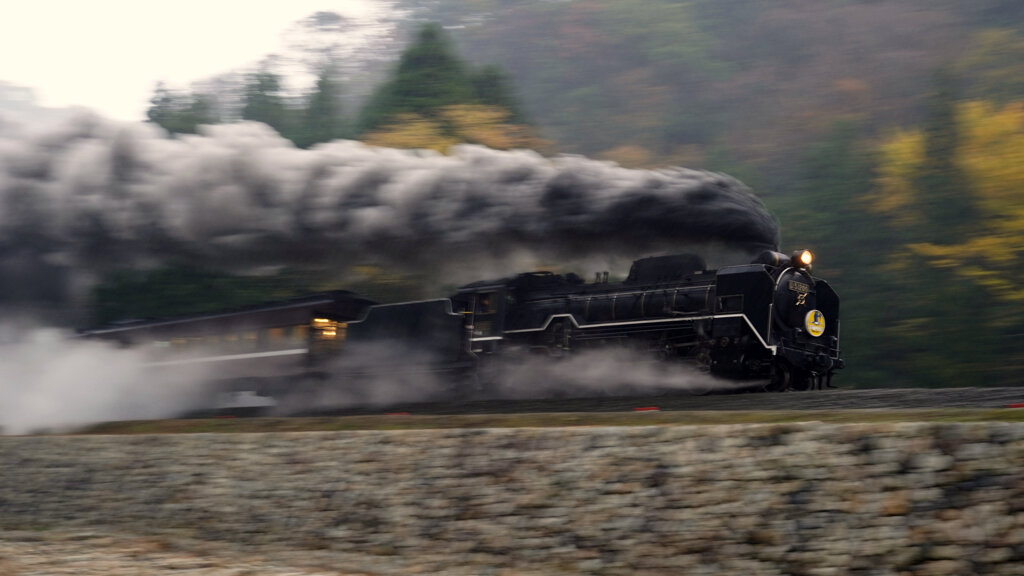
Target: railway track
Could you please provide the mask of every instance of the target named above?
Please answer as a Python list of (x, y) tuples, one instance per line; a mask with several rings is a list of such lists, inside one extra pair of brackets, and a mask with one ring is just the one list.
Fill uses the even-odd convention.
[(394, 413), (427, 414), (510, 414), (566, 412), (617, 412), (656, 409), (660, 411), (837, 410), (900, 410), (949, 408), (990, 409), (1024, 406), (1024, 388), (1008, 388), (881, 389), (835, 389), (803, 392), (711, 395), (693, 395), (674, 393), (652, 395), (573, 398), (517, 399), (406, 403), (302, 412), (298, 415), (348, 415)]

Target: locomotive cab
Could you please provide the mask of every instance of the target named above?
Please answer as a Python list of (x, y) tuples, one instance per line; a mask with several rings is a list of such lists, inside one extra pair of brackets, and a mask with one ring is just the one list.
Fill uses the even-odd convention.
[(502, 283), (477, 283), (462, 287), (454, 298), (457, 307), (465, 316), (465, 326), (466, 336), (470, 351), (477, 354), (494, 352), (498, 342), (502, 341), (505, 328), (505, 317), (508, 307), (509, 287)]

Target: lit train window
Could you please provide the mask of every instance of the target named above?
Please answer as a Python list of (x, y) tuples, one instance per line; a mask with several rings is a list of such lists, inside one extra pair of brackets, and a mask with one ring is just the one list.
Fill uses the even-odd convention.
[(324, 318), (315, 318), (312, 323), (313, 340), (342, 341), (346, 338), (347, 324)]

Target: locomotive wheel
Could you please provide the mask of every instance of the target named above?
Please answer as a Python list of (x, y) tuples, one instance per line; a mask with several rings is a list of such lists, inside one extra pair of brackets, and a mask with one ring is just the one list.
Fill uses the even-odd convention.
[(790, 390), (799, 391), (805, 391), (813, 388), (813, 376), (808, 372), (794, 370), (790, 385)]
[(769, 391), (783, 392), (789, 389), (792, 384), (793, 378), (792, 369), (784, 364), (778, 364), (775, 368), (772, 379), (768, 385)]
[(796, 369), (789, 365), (780, 363), (776, 365), (771, 380), (765, 388), (771, 392), (787, 392), (787, 390), (797, 389), (799, 379), (799, 375)]
[(780, 392), (793, 391), (805, 391), (815, 389), (817, 378), (814, 373), (793, 367), (787, 364), (780, 363), (776, 366), (773, 377), (766, 389), (772, 391)]
[(557, 320), (551, 324), (544, 333), (543, 339), (543, 344), (547, 351), (549, 356), (554, 357), (561, 357), (568, 353), (570, 346), (571, 330), (567, 322), (563, 320)]
[(474, 385), (474, 397), (481, 398), (490, 398), (494, 396), (499, 386), (499, 378), (501, 370), (498, 359), (490, 356), (484, 356), (479, 358), (471, 373), (470, 378)]

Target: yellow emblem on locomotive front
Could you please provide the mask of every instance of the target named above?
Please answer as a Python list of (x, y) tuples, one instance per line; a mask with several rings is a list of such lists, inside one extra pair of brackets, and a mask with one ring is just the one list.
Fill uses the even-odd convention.
[(808, 312), (805, 317), (805, 326), (808, 333), (814, 337), (819, 337), (825, 332), (825, 319), (824, 314), (820, 311), (815, 309)]

